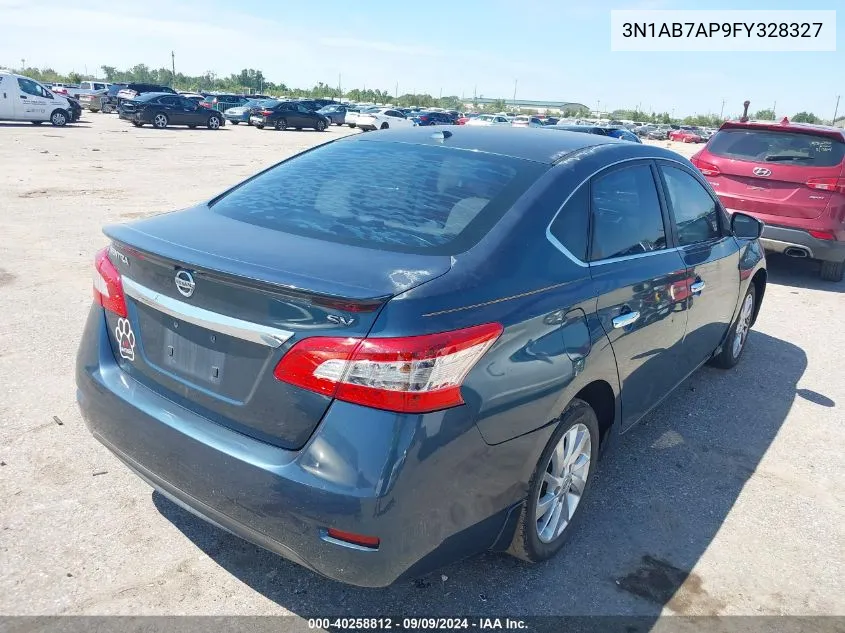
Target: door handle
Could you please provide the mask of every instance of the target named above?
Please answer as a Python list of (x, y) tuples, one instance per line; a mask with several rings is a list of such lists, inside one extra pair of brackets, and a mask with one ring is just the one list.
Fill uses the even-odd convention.
[(26, 99), (29, 98), (25, 95), (19, 95), (19, 98), (22, 99)]
[(636, 322), (640, 317), (640, 311), (632, 311), (620, 315), (612, 319), (612, 322), (614, 329), (624, 328)]
[(706, 285), (704, 281), (698, 281), (690, 284), (690, 289), (693, 294), (699, 294), (704, 290)]

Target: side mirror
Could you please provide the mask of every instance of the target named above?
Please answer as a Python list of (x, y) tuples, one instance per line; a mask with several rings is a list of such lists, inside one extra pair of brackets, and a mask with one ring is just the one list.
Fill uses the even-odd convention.
[(763, 222), (751, 216), (736, 211), (731, 217), (731, 229), (734, 236), (740, 239), (747, 239), (752, 240), (757, 239), (761, 236), (764, 226)]

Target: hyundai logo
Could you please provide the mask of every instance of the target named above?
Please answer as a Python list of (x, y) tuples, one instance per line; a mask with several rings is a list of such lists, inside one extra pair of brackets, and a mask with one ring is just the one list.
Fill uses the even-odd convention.
[(192, 274), (186, 270), (179, 270), (176, 274), (175, 279), (175, 283), (178, 291), (185, 297), (190, 297), (194, 293), (195, 287), (195, 283)]
[(770, 176), (772, 172), (771, 171), (771, 170), (766, 168), (760, 167), (758, 167), (753, 169), (753, 171), (754, 175), (762, 177)]

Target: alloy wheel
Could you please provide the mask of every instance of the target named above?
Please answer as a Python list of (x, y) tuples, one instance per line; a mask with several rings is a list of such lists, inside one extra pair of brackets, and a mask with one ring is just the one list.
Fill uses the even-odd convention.
[(569, 524), (585, 490), (590, 468), (592, 445), (589, 429), (583, 424), (579, 423), (574, 425), (564, 433), (552, 452), (545, 470), (542, 483), (539, 487), (535, 505), (536, 532), (540, 541), (546, 543), (554, 541)]
[(732, 353), (735, 359), (739, 356), (745, 344), (750, 327), (753, 312), (754, 298), (753, 294), (749, 293), (744, 300), (735, 332), (732, 347)]

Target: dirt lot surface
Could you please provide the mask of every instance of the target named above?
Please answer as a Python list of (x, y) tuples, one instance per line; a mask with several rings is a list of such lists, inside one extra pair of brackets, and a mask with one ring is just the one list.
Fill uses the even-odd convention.
[[(625, 435), (601, 465), (581, 524), (557, 559), (532, 568), (505, 556), (487, 555), (458, 563), (428, 577), (382, 590), (364, 590), (333, 583), (193, 518), (152, 491), (89, 435), (75, 406), (74, 357), (91, 297), (92, 256), (105, 242), (100, 226), (186, 206), (208, 197), (277, 160), (349, 130), (273, 132), (232, 125), (221, 131), (135, 128), (110, 115), (86, 114), (81, 123), (64, 129), (0, 123), (0, 570), (0, 613), (9, 614), (296, 614), (300, 616), (404, 614), (432, 615), (627, 614), (845, 614), (845, 378), (845, 330), (842, 326), (845, 285), (820, 282), (814, 264), (770, 257), (770, 285), (744, 359), (734, 371), (700, 370), (641, 424)], [(695, 146), (674, 145), (689, 156)]]

